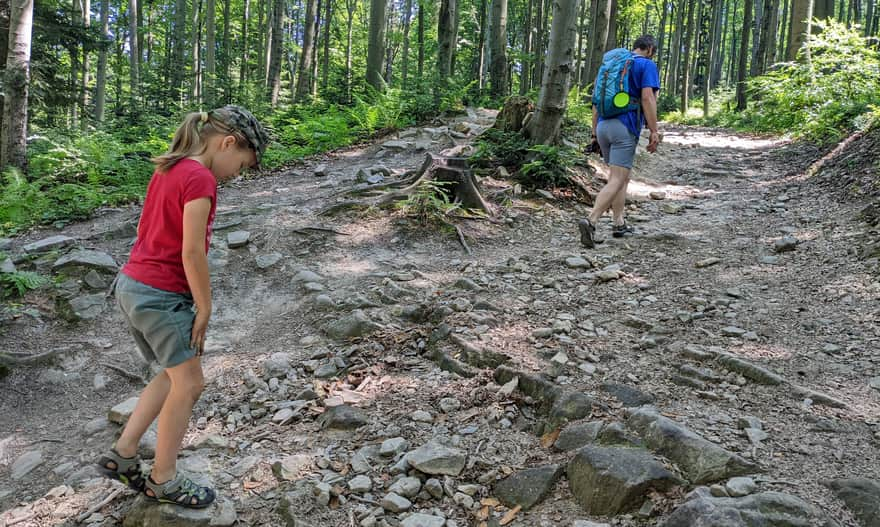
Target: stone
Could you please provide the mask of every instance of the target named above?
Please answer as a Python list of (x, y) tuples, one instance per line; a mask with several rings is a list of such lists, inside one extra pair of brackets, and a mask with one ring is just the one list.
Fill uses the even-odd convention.
[(412, 503), (405, 497), (392, 493), (388, 493), (380, 502), (381, 508), (393, 513), (398, 513), (406, 511), (412, 507)]
[(16, 268), (11, 258), (5, 256), (0, 262), (0, 273), (12, 273), (16, 272)]
[(429, 478), (425, 483), (423, 487), (424, 490), (435, 499), (441, 499), (444, 493), (443, 485), (438, 479), (434, 478)]
[(754, 493), (757, 489), (757, 484), (752, 478), (746, 477), (734, 477), (726, 482), (725, 486), (728, 496), (733, 497), (743, 497)]
[(589, 261), (581, 257), (570, 257), (565, 260), (566, 266), (570, 268), (577, 269), (589, 268), (591, 265)]
[(400, 453), (405, 452), (409, 445), (407, 440), (401, 437), (386, 439), (380, 446), (379, 453), (382, 457), (393, 457)]
[(109, 282), (100, 274), (96, 270), (92, 269), (83, 277), (83, 280), (89, 288), (96, 290), (104, 290), (108, 288)]
[(327, 165), (325, 164), (320, 164), (313, 169), (313, 174), (317, 177), (325, 177), (328, 175), (327, 170)]
[(110, 273), (116, 273), (118, 270), (118, 266), (113, 257), (106, 253), (93, 250), (84, 250), (80, 249), (69, 253), (61, 257), (55, 261), (52, 267), (53, 271), (57, 272), (66, 269), (79, 267), (93, 269)]
[(798, 497), (778, 492), (765, 492), (740, 498), (702, 496), (689, 500), (676, 509), (661, 525), (661, 527), (696, 527), (709, 525), (722, 527), (807, 527), (818, 523), (822, 518), (811, 506)]
[(409, 516), (400, 522), (400, 527), (442, 527), (447, 526), (447, 521), (445, 518), (427, 514), (417, 513)]
[(595, 421), (584, 423), (573, 423), (564, 428), (560, 433), (554, 445), (555, 448), (561, 451), (571, 451), (592, 443), (596, 440), (604, 424), (602, 421)]
[(664, 200), (666, 197), (666, 193), (662, 191), (653, 191), (649, 193), (649, 197), (653, 200)]
[(667, 202), (666, 202), (661, 205), (660, 210), (667, 214), (677, 214), (684, 210), (684, 206)]
[(237, 521), (236, 511), (233, 503), (222, 498), (218, 498), (215, 502), (205, 509), (191, 509), (169, 504), (158, 504), (147, 499), (143, 496), (139, 496), (131, 507), (126, 513), (123, 527), (229, 527)]
[(621, 276), (620, 272), (615, 270), (604, 270), (597, 273), (596, 278), (601, 283), (613, 281), (618, 280)]
[(339, 340), (364, 336), (382, 328), (382, 326), (372, 321), (360, 310), (356, 310), (351, 313), (336, 320), (324, 325), (322, 329), (329, 337)]
[(289, 353), (281, 352), (275, 352), (262, 362), (263, 370), (265, 378), (279, 377), (284, 379), (291, 370), (291, 356)]
[(768, 255), (764, 255), (759, 258), (759, 263), (770, 265), (774, 265), (778, 263), (779, 263), (779, 258), (778, 256)]
[(481, 291), (484, 289), (472, 280), (467, 278), (460, 278), (454, 283), (453, 287), (473, 291)]
[(433, 423), (433, 417), (429, 412), (422, 410), (416, 410), (410, 416), (413, 421), (427, 423)]
[(759, 429), (751, 428), (745, 428), (744, 430), (750, 442), (754, 445), (759, 445), (761, 442), (769, 437), (769, 434), (763, 430)]
[(830, 481), (826, 484), (847, 507), (860, 522), (862, 527), (880, 527), (880, 481), (863, 478), (850, 478)]
[(503, 503), (511, 507), (519, 505), (524, 510), (528, 510), (543, 500), (551, 491), (565, 470), (563, 466), (554, 464), (540, 467), (527, 469), (518, 471), (497, 483), (494, 489), (494, 495), (500, 499)]
[(320, 294), (315, 297), (315, 306), (321, 309), (327, 310), (335, 308), (336, 304), (334, 300), (329, 296), (325, 294)]
[(12, 480), (19, 480), (41, 465), (43, 460), (42, 454), (42, 450), (32, 450), (21, 454), (13, 463), (11, 467), (11, 472), (10, 476)]
[(238, 248), (243, 247), (249, 243), (250, 237), (250, 232), (246, 231), (234, 231), (227, 234), (227, 246), (230, 248)]
[(346, 405), (340, 405), (326, 410), (318, 419), (322, 429), (353, 430), (368, 424), (367, 416), (359, 409)]
[(75, 243), (75, 239), (62, 235), (57, 235), (46, 238), (24, 245), (22, 249), (27, 253), (32, 253), (30, 254), (47, 252), (52, 250), (65, 248)]
[(548, 418), (551, 424), (558, 425), (584, 418), (591, 414), (593, 405), (595, 402), (592, 398), (583, 393), (575, 391), (565, 391), (558, 396), (553, 403), (548, 414)]
[(627, 427), (638, 433), (649, 448), (676, 463), (684, 472), (691, 483), (698, 484), (709, 483), (735, 476), (759, 472), (758, 466), (737, 455), (722, 448), (676, 422), (661, 415), (649, 407), (644, 407), (633, 412), (626, 422)]
[(721, 329), (721, 333), (723, 336), (736, 337), (740, 337), (744, 335), (747, 331), (747, 330), (738, 327), (732, 326), (726, 326)]
[(772, 385), (778, 385), (783, 383), (784, 379), (779, 375), (767, 369), (749, 362), (727, 353), (719, 353), (716, 357), (717, 361), (730, 370), (740, 374), (748, 379), (761, 384)]
[(272, 463), (272, 469), (273, 473), (279, 480), (294, 481), (302, 477), (302, 474), (312, 468), (314, 461), (313, 457), (309, 455), (297, 454), (299, 455), (289, 455)]
[(790, 252), (796, 250), (799, 241), (796, 237), (792, 236), (785, 236), (780, 239), (774, 242), (773, 248), (776, 253)]
[(304, 289), (309, 292), (320, 292), (325, 290), (325, 286), (323, 284), (315, 282), (306, 282), (303, 286)]
[(426, 474), (433, 475), (441, 475), (458, 476), (464, 468), (466, 460), (466, 453), (459, 449), (448, 447), (437, 442), (431, 441), (414, 451), (407, 453), (405, 457), (406, 461), (414, 468)]
[(266, 269), (272, 267), (283, 259), (283, 255), (280, 253), (272, 253), (268, 254), (258, 255), (256, 258), (256, 264), (259, 269)]
[(696, 268), (704, 268), (712, 266), (717, 264), (721, 262), (722, 260), (716, 257), (711, 257), (709, 258), (703, 259), (696, 262), (695, 265)]
[(70, 315), (73, 319), (77, 319), (88, 320), (96, 318), (103, 312), (106, 306), (106, 299), (104, 294), (100, 293), (98, 294), (85, 295), (73, 298), (69, 301)]
[(415, 477), (404, 477), (394, 482), (388, 489), (389, 493), (394, 493), (407, 498), (413, 498), (418, 495), (418, 494), (421, 489), (421, 481)]
[(646, 451), (641, 449), (617, 447), (586, 446), (578, 451), (567, 467), (566, 471), (574, 499), (589, 515), (613, 515), (636, 511), (640, 508), (649, 492), (653, 490), (665, 491), (682, 482)]
[(325, 379), (332, 378), (337, 374), (339, 370), (335, 362), (331, 362), (323, 364), (315, 370), (314, 374), (316, 378)]
[(133, 412), (138, 401), (138, 397), (132, 397), (111, 408), (108, 414), (108, 420), (121, 425), (125, 425), (125, 424)]
[(0, 251), (7, 251), (11, 248), (13, 240), (9, 238), (1, 237), (0, 238)]
[(612, 383), (603, 383), (601, 386), (602, 389), (619, 400), (625, 407), (636, 407), (651, 404), (655, 401), (655, 397), (634, 387), (622, 384)]
[(451, 397), (447, 397), (441, 399), (439, 404), (442, 411), (447, 414), (458, 410), (461, 408), (461, 403), (458, 399)]
[(292, 279), (293, 282), (309, 282), (320, 283), (324, 281), (324, 277), (313, 272), (309, 270), (300, 270)]
[(611, 525), (607, 523), (601, 523), (584, 520), (575, 520), (571, 527), (611, 527)]
[(391, 140), (385, 142), (381, 145), (383, 148), (397, 150), (407, 150), (412, 145), (410, 142), (401, 140)]
[(363, 494), (369, 492), (372, 488), (372, 481), (369, 477), (362, 475), (358, 475), (350, 480), (348, 483), (348, 486), (351, 492), (358, 494)]
[(460, 492), (456, 492), (453, 496), (453, 501), (458, 505), (465, 509), (469, 509), (473, 508), (474, 504), (474, 499), (466, 494)]
[(870, 379), (868, 385), (872, 388), (876, 390), (880, 391), (880, 376), (878, 376)]

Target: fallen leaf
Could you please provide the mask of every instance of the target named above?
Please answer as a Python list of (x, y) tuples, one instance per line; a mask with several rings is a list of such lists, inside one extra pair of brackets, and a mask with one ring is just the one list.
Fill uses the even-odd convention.
[(556, 441), (559, 435), (560, 435), (561, 429), (556, 429), (543, 435), (541, 439), (541, 446), (544, 448), (548, 448), (552, 446)]
[(256, 488), (260, 486), (262, 482), (256, 481), (245, 481), (242, 487), (246, 490), (251, 490)]
[(482, 520), (484, 521), (488, 519), (489, 517), (490, 512), (490, 508), (488, 506), (484, 506), (478, 511), (477, 516), (476, 514), (478, 520)]
[(499, 523), (502, 526), (506, 525), (512, 522), (520, 511), (522, 507), (519, 504), (512, 509), (509, 510), (502, 518)]
[(488, 498), (484, 498), (480, 501), (481, 505), (491, 507), (495, 507), (499, 505), (500, 503), (498, 499), (491, 497), (486, 497)]

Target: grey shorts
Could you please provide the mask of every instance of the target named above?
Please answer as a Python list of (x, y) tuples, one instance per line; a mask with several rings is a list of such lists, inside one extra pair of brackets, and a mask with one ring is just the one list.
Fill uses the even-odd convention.
[(632, 167), (638, 141), (638, 137), (632, 134), (622, 122), (618, 119), (610, 119), (601, 121), (597, 124), (596, 137), (600, 146), (606, 163), (631, 169)]
[(196, 350), (190, 347), (192, 327), (195, 316), (191, 295), (165, 291), (149, 286), (120, 273), (115, 292), (116, 299), (139, 349), (148, 362), (156, 362), (164, 368), (174, 367), (197, 355)]

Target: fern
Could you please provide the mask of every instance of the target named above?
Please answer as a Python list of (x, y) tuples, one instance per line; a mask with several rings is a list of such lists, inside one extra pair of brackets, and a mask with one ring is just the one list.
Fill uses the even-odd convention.
[(12, 273), (4, 273), (0, 274), (0, 293), (5, 298), (22, 296), (31, 290), (37, 289), (49, 283), (49, 278), (34, 272), (24, 271), (17, 271)]
[(412, 195), (405, 199), (398, 201), (395, 206), (399, 212), (406, 216), (414, 218), (423, 225), (434, 223), (446, 223), (445, 217), (454, 211), (460, 209), (460, 205), (450, 199), (451, 191), (448, 187), (454, 183), (426, 180), (421, 182)]

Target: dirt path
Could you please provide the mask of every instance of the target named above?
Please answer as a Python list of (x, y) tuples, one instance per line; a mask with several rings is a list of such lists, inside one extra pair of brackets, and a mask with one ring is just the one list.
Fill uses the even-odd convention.
[[(880, 284), (852, 254), (852, 240), (861, 228), (852, 218), (858, 204), (838, 204), (818, 194), (810, 185), (784, 177), (802, 165), (783, 142), (702, 129), (667, 126), (659, 154), (638, 156), (629, 217), (638, 230), (635, 238), (611, 239), (590, 252), (579, 247), (575, 225), (585, 206), (524, 194), (503, 210), (501, 224), (472, 221), (464, 225), (473, 254), (464, 254), (453, 233), (419, 228), (387, 214), (316, 216), (352, 184), (359, 169), (382, 164), (396, 174), (417, 167), (425, 153), (469, 141), (441, 125), (402, 132), (401, 145), (379, 143), (332, 154), (277, 176), (240, 182), (222, 190), (211, 254), (215, 304), (205, 360), (208, 387), (194, 414), (198, 426), (187, 440), (203, 448), (186, 451), (187, 468), (208, 473), (237, 512), (240, 525), (277, 525), (276, 504), (292, 485), (271, 475), (272, 461), (291, 455), (309, 456), (300, 472), (343, 487), (354, 451), (388, 438), (405, 437), (412, 449), (433, 438), (444, 438), (468, 452), (468, 466), (454, 484), (480, 484), (474, 499), (490, 495), (489, 483), (512, 470), (570, 459), (570, 455), (540, 446), (541, 415), (524, 396), (501, 397), (487, 367), (469, 379), (439, 369), (425, 348), (461, 357), (460, 340), (503, 356), (510, 366), (535, 373), (553, 371), (554, 382), (596, 398), (592, 419), (622, 420), (625, 404), (609, 384), (630, 386), (665, 414), (721, 446), (758, 463), (764, 471), (759, 488), (794, 493), (847, 526), (858, 523), (821, 482), (840, 477), (878, 477), (880, 429), (880, 393), (868, 384), (880, 371)], [(112, 406), (137, 393), (140, 386), (101, 363), (143, 375), (118, 312), (110, 305), (98, 318), (66, 326), (43, 294), (33, 295), (0, 332), (0, 348), (36, 354), (62, 345), (71, 348), (50, 368), (17, 369), (0, 381), (0, 511), (0, 520), (22, 526), (67, 524), (111, 491), (90, 466), (118, 430), (103, 417)], [(363, 409), (368, 423), (354, 432), (323, 432), (309, 406), (280, 426), (269, 419), (309, 387), (321, 398), (336, 396)], [(124, 262), (130, 238), (106, 239), (137, 219), (134, 207), (64, 229), (81, 246), (105, 251)], [(587, 519), (563, 480), (546, 500), (510, 525), (570, 525), (575, 518)], [(785, 384), (762, 385), (709, 359), (697, 360), (691, 349), (727, 352), (780, 374)], [(371, 506), (351, 498), (338, 509), (309, 503), (300, 509), (316, 525), (345, 525)], [(440, 512), (460, 525), (477, 525), (462, 498), (416, 502), (415, 509)], [(352, 342), (333, 341), (325, 326), (359, 309), (364, 314)], [(117, 525), (135, 498), (125, 493), (90, 524)], [(12, 465), (22, 454), (37, 451), (42, 460), (21, 479), (11, 480)], [(284, 352), (291, 367), (271, 381), (263, 361)], [(757, 417), (768, 437), (752, 443), (737, 421)], [(251, 233), (246, 248), (228, 249), (226, 235), (240, 229)], [(491, 122), (491, 114), (483, 112), (459, 119), (477, 131)], [(442, 320), (454, 337), (434, 343), (430, 336)], [(618, 525), (641, 525), (653, 521), (634, 515), (618, 517)], [(797, 238), (790, 251), (776, 252), (773, 245), (786, 236)], [(676, 500), (658, 500), (654, 515), (661, 518)], [(277, 252), (278, 261), (264, 269), (258, 265)], [(346, 370), (339, 383), (331, 381), (335, 367)], [(47, 491), (63, 484), (59, 496), (44, 497)], [(43, 232), (13, 246), (51, 234)]]

